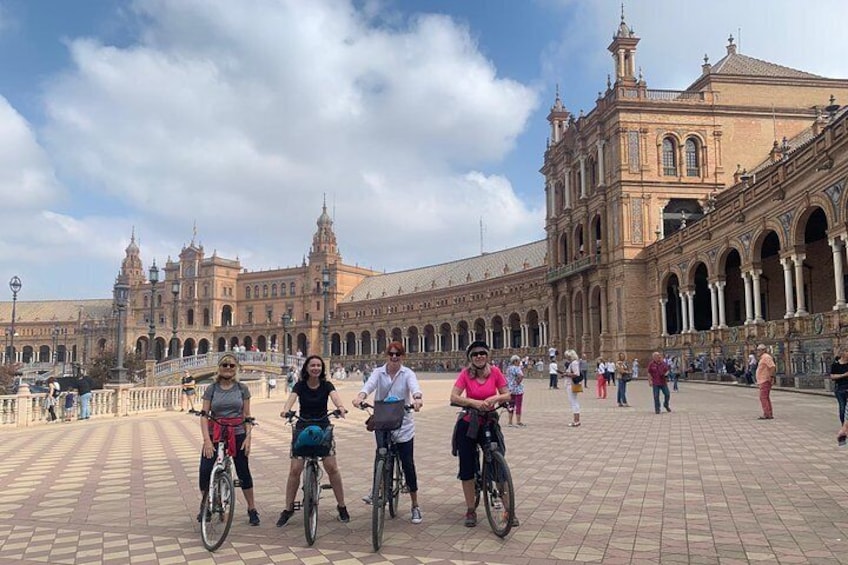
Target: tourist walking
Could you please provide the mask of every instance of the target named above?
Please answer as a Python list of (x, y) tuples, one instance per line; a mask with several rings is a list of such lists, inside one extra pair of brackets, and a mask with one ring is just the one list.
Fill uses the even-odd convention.
[(848, 405), (848, 347), (844, 346), (839, 349), (839, 355), (834, 359), (830, 369), (830, 377), (833, 383), (834, 392), (838, 405), (838, 415), (840, 424), (845, 424), (845, 412)]
[(679, 358), (675, 356), (670, 358), (669, 367), (670, 375), (672, 382), (674, 392), (679, 392), (679, 383), (681, 371), (680, 366)]
[(668, 385), (669, 366), (664, 360), (659, 352), (652, 353), (652, 360), (649, 364), (648, 368), (648, 372), (650, 376), (649, 382), (652, 388), (653, 394), (655, 413), (660, 415), (660, 392), (664, 397), (663, 406), (667, 412), (671, 412), (669, 403), (670, 395)]
[(558, 387), (559, 372), (560, 372), (556, 359), (556, 355), (550, 357), (549, 368), (549, 389), (557, 389)]
[(581, 425), (580, 416), (580, 407), (577, 394), (582, 391), (582, 378), (580, 375), (579, 362), (579, 358), (577, 354), (574, 350), (566, 350), (563, 355), (565, 366), (564, 373), (565, 387), (570, 404), (573, 416), (573, 421), (568, 425), (571, 427), (578, 427)]
[(761, 420), (768, 420), (773, 419), (773, 413), (772, 404), (770, 398), (770, 392), (776, 381), (776, 366), (773, 357), (767, 351), (765, 344), (758, 344), (756, 351), (757, 356), (756, 371), (756, 380), (759, 390), (759, 394), (763, 415), (757, 418)]
[(605, 362), (602, 357), (598, 357), (596, 363), (597, 363), (596, 376), (596, 397), (600, 399), (607, 399), (607, 387), (605, 371)]
[(60, 385), (52, 375), (47, 380), (47, 390), (45, 398), (44, 405), (48, 412), (48, 419), (51, 423), (57, 420), (55, 410), (60, 392)]
[(181, 406), (180, 411), (185, 411), (186, 409), (195, 410), (194, 402), (196, 387), (196, 383), (194, 378), (189, 371), (185, 371), (184, 375), (181, 379)]
[(515, 425), (522, 428), (526, 425), (521, 421), (523, 409), (524, 386), (523, 382), (524, 374), (521, 365), (521, 358), (517, 355), (513, 355), (510, 360), (510, 365), (507, 370), (507, 383), (511, 397), (511, 407), (508, 418), (508, 426), (513, 427), (513, 416), (515, 416)]
[(632, 373), (624, 353), (619, 353), (618, 360), (615, 366), (618, 377), (617, 396), (618, 407), (627, 407), (628, 405), (626, 393), (627, 389), (627, 385), (631, 378)]

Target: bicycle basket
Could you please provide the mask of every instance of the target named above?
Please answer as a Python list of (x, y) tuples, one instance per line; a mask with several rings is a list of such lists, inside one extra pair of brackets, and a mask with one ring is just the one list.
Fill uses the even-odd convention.
[(396, 401), (375, 401), (374, 405), (373, 414), (366, 420), (366, 427), (368, 431), (386, 431), (395, 430), (401, 427), (405, 414), (404, 403), (398, 400)]
[(333, 443), (333, 425), (322, 428), (316, 425), (310, 425), (297, 432), (297, 435), (293, 443), (292, 450), (293, 455), (297, 457), (325, 457), (329, 455), (332, 449)]

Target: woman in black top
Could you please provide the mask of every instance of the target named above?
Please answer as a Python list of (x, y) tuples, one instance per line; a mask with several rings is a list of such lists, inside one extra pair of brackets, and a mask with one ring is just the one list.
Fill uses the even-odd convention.
[[(844, 425), (845, 421), (846, 406), (848, 406), (848, 347), (843, 347), (838, 357), (834, 358), (830, 372), (830, 376), (833, 382), (835, 395), (838, 403), (838, 407), (840, 423)], [(845, 436), (840, 431), (840, 437)]]
[[(299, 401), (300, 417), (308, 420), (321, 419), (317, 424), (323, 428), (330, 424), (327, 415), (329, 399), (341, 413), (341, 417), (345, 417), (346, 411), (343, 407), (341, 399), (333, 384), (327, 380), (325, 363), (321, 357), (314, 355), (307, 357), (301, 370), (299, 379), (294, 385), (281, 413), (281, 417), (287, 418), (294, 405), (295, 401)], [(304, 466), (304, 459), (295, 457), (292, 450), (289, 473), (286, 488), (286, 509), (282, 511), (276, 525), (281, 528), (294, 514), (294, 502), (300, 483), (300, 479)], [(335, 445), (328, 456), (323, 458), (323, 464), (337, 501), (338, 519), (343, 522), (348, 522), (350, 518), (345, 505), (342, 480), (335, 455)], [(299, 431), (309, 424), (298, 423), (295, 427), (292, 442), (294, 442)]]

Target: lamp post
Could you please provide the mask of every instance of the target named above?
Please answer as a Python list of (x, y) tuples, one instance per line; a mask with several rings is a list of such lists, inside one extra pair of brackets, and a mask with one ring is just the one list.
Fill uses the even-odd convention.
[(282, 352), (284, 356), (288, 354), (288, 340), (287, 329), (288, 323), (292, 320), (290, 315), (287, 310), (282, 316), (283, 334), (283, 343)]
[(149, 339), (148, 343), (147, 360), (154, 360), (154, 351), (155, 329), (154, 315), (155, 287), (158, 282), (159, 270), (155, 263), (155, 258), (152, 265), (149, 269), (149, 281), (151, 285), (150, 312), (149, 328), (148, 335)]
[(83, 349), (82, 364), (84, 367), (87, 363), (87, 359), (89, 342), (89, 333), (91, 328), (88, 322), (84, 322), (82, 326), (84, 342), (83, 340)]
[(171, 284), (171, 290), (173, 297), (172, 320), (172, 336), (170, 350), (172, 359), (176, 359), (178, 356), (177, 324), (178, 318), (178, 301), (180, 290), (180, 281), (175, 279)]
[(10, 279), (9, 286), (13, 294), (13, 302), (11, 326), (10, 343), (9, 349), (10, 351), (10, 363), (14, 363), (15, 361), (14, 336), (15, 337), (16, 307), (16, 301), (18, 292), (22, 289), (22, 284), (21, 279), (17, 276), (14, 276)]
[(52, 350), (52, 364), (54, 368), (58, 360), (57, 348), (58, 346), (58, 338), (60, 331), (58, 326), (54, 326), (51, 332), (52, 338), (53, 349)]
[(123, 314), (127, 306), (129, 290), (129, 285), (116, 280), (113, 290), (118, 314), (117, 341), (117, 361), (114, 371), (118, 385), (126, 383), (126, 370), (124, 367), (124, 357), (126, 348), (124, 343), (125, 337), (124, 331)]
[(323, 355), (325, 359), (329, 358), (329, 329), (328, 325), (329, 321), (328, 302), (330, 279), (330, 272), (326, 264), (325, 264), (322, 270), (322, 272), (323, 304), (324, 302), (323, 323), (322, 331), (323, 339)]
[(62, 365), (62, 376), (65, 376), (66, 365), (68, 354), (67, 342), (68, 334), (67, 328), (62, 328), (62, 333), (64, 336), (64, 345)]

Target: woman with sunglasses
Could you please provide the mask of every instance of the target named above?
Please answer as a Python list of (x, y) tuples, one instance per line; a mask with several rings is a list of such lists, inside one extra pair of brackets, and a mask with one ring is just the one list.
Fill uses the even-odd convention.
[[(500, 403), (509, 401), (511, 397), (506, 379), (500, 369), (489, 363), (489, 346), (483, 341), (474, 341), (468, 347), (466, 352), (469, 363), (467, 367), (462, 369), (452, 389), (450, 399), (451, 403), (484, 412), (494, 410)], [(476, 446), (478, 439), (467, 437), (472, 417), (467, 413), (458, 421), (454, 432), (454, 436), (459, 463), (459, 477), (461, 481), (466, 505), (465, 527), (476, 527), (477, 520), (475, 502), (475, 473), (478, 464)], [(518, 526), (518, 520), (514, 519), (514, 526)]]
[[(220, 419), (237, 418), (241, 419), (250, 417), (250, 392), (247, 386), (238, 381), (238, 362), (235, 356), (229, 353), (222, 356), (218, 363), (218, 371), (211, 386), (207, 387), (202, 398), (202, 410)], [(257, 527), (261, 522), (255, 506), (252, 477), (250, 472), (248, 458), (251, 444), (250, 435), (252, 428), (252, 423), (245, 423), (234, 428), (236, 449), (233, 459), (235, 467), (248, 508), (249, 524)], [(203, 443), (199, 474), (199, 484), (202, 496), (209, 488), (210, 474), (215, 462), (214, 436), (225, 432), (215, 423), (204, 416), (200, 418)], [(197, 520), (201, 521), (202, 515), (198, 514)]]
[[(330, 400), (340, 412), (340, 416), (344, 418), (347, 411), (343, 406), (341, 399), (333, 384), (327, 378), (325, 361), (319, 355), (310, 355), (306, 359), (301, 369), (299, 380), (295, 383), (280, 415), (284, 419), (293, 415), (292, 409), (295, 402), (299, 402), (300, 417), (306, 420), (314, 420), (322, 428), (329, 426), (328, 405)], [(294, 455), (294, 443), (300, 431), (308, 425), (298, 421), (293, 432), (289, 474), (286, 485), (286, 508), (281, 512), (276, 524), (277, 528), (284, 526), (294, 514), (294, 503), (300, 483), (301, 476), (306, 460)], [(335, 443), (333, 443), (328, 456), (323, 458), (322, 462), (336, 499), (339, 522), (347, 523), (351, 520), (345, 504), (342, 479), (335, 454)]]
[[(401, 342), (393, 341), (387, 347), (387, 364), (375, 368), (353, 401), (353, 405), (358, 408), (373, 391), (375, 399), (382, 401), (392, 397), (402, 400), (404, 404), (411, 404), (416, 412), (423, 406), (423, 395), (415, 373), (401, 363), (405, 350)], [(424, 519), (418, 503), (417, 491), (418, 493), (417, 477), (413, 452), (413, 444), (415, 432), (415, 425), (413, 415), (406, 411), (400, 428), (391, 432), (396, 446), (411, 500), (411, 523), (420, 524)], [(378, 448), (382, 447), (383, 434), (375, 433)], [(372, 504), (372, 493), (362, 498), (365, 503)]]

